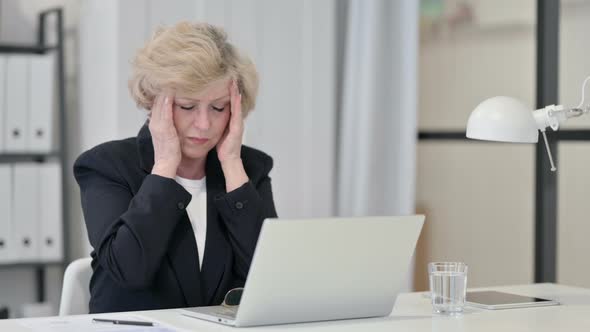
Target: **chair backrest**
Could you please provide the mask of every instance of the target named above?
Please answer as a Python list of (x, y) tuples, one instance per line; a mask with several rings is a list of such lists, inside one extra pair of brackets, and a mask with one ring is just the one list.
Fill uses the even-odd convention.
[(91, 262), (92, 258), (81, 258), (70, 263), (66, 269), (64, 274), (63, 283), (59, 313), (60, 316), (81, 314), (89, 314), (89, 304), (90, 296), (89, 285), (92, 274)]

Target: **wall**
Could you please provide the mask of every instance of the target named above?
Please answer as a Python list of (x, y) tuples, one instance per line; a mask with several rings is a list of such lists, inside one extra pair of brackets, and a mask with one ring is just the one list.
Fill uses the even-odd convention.
[[(586, 166), (590, 164), (590, 142), (568, 142), (559, 144), (558, 151), (558, 207), (557, 274), (558, 282), (583, 287), (590, 287), (590, 266), (584, 263), (587, 254), (590, 250), (590, 243), (589, 239), (590, 229), (587, 200), (590, 181)], [(590, 64), (588, 53), (587, 32), (590, 28), (590, 3), (586, 1), (572, 0), (562, 1), (562, 25), (560, 33), (559, 96), (560, 102), (567, 106), (574, 107), (578, 105), (582, 97), (581, 93), (582, 83), (586, 77), (590, 75)], [(569, 129), (590, 129), (590, 115), (579, 118), (572, 119), (563, 127)], [(590, 85), (586, 85), (585, 105), (590, 105)]]
[[(427, 215), (424, 231), (419, 242), (416, 287), (421, 290), (428, 288), (426, 265), (429, 261), (465, 261), (469, 266), (469, 287), (527, 283), (533, 281), (534, 255), (534, 145), (487, 143), (465, 141), (420, 141), (418, 145), (417, 196), (417, 209)], [(431, 29), (423, 25), (420, 49), (419, 78), (419, 127), (421, 131), (464, 132), (469, 114), (482, 100), (499, 95), (514, 96), (533, 108), (535, 96), (535, 37), (534, 20), (535, 2), (531, 0), (518, 0), (511, 7), (487, 6), (485, 1), (466, 1), (472, 5), (468, 11), (456, 12), (449, 10), (443, 13), (445, 20)], [(444, 1), (450, 9), (451, 1)], [(520, 8), (524, 13), (515, 13)]]
[[(418, 151), (418, 206), (429, 215), (418, 252), (423, 264), (432, 260), (464, 260), (471, 265), (469, 281), (471, 286), (482, 286), (532, 282), (534, 265), (534, 190), (535, 154), (532, 145), (462, 142), (435, 142), (421, 141)], [(475, 4), (472, 20), (427, 32), (421, 45), (420, 66), (420, 130), (464, 131), (468, 116), (477, 104), (487, 98), (498, 95), (518, 97), (533, 109), (535, 98), (535, 2), (530, 0), (510, 1), (511, 6), (492, 5), (484, 0), (466, 2)], [(559, 144), (556, 162), (558, 169), (558, 217), (557, 282), (590, 288), (590, 267), (582, 263), (584, 254), (590, 250), (588, 214), (586, 200), (590, 180), (585, 167), (589, 162), (590, 142), (568, 142)], [(559, 103), (571, 107), (577, 106), (581, 99), (582, 82), (590, 73), (586, 33), (590, 27), (590, 3), (586, 1), (562, 0), (560, 21)], [(570, 120), (562, 129), (590, 129), (590, 116)], [(425, 266), (419, 264), (422, 288), (426, 288)], [(587, 87), (585, 105), (589, 104), (590, 91)], [(478, 15), (483, 13), (482, 24)]]

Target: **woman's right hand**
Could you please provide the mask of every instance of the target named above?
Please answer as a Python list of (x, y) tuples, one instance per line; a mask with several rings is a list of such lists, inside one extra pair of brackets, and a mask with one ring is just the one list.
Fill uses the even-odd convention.
[(151, 133), (154, 150), (154, 166), (152, 170), (152, 174), (172, 178), (176, 177), (175, 176), (182, 157), (180, 143), (173, 119), (173, 100), (174, 96), (170, 94), (161, 94), (156, 97), (151, 112), (149, 127)]

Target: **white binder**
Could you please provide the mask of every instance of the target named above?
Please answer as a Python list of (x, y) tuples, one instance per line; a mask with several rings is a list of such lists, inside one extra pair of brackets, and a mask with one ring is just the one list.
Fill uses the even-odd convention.
[(54, 52), (41, 55), (30, 55), (30, 72), (29, 109), (28, 136), (27, 143), (29, 152), (40, 153), (46, 153), (51, 152), (55, 142), (54, 138), (55, 114), (55, 85), (55, 56)]
[(43, 164), (39, 164), (39, 203), (40, 245), (40, 257), (42, 261), (59, 261), (63, 258), (62, 221), (62, 195), (61, 168), (59, 163), (55, 162), (48, 162)]
[(0, 56), (0, 153), (2, 153), (4, 149), (4, 144), (5, 110), (5, 90), (6, 68), (6, 57), (1, 55)]
[(12, 168), (10, 164), (1, 164), (0, 167), (0, 241), (0, 264), (11, 263), (14, 259), (14, 244), (12, 234), (12, 188)]
[(29, 64), (30, 66), (29, 56), (25, 55), (8, 55), (6, 63), (5, 92), (5, 119), (6, 119), (4, 131), (4, 151), (12, 153), (21, 153), (26, 152), (27, 126), (29, 107), (29, 100), (28, 96), (29, 86)]
[(33, 163), (19, 163), (14, 165), (13, 210), (14, 215), (13, 234), (16, 248), (15, 253), (17, 261), (22, 262), (38, 261), (39, 257), (38, 224), (39, 199), (38, 182), (39, 172), (37, 164)]

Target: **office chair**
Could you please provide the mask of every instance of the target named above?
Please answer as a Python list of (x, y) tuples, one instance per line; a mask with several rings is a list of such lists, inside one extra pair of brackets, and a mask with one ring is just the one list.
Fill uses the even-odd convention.
[(81, 258), (70, 263), (66, 269), (64, 274), (63, 283), (59, 313), (60, 316), (81, 314), (89, 314), (89, 303), (90, 297), (89, 284), (92, 273), (91, 263), (92, 259), (90, 258)]

